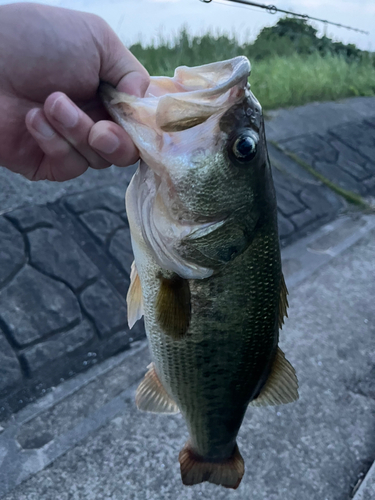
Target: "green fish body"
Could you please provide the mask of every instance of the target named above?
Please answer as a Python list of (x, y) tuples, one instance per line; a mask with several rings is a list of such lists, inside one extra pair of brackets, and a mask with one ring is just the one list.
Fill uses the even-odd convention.
[(287, 403), (298, 399), (297, 382), (294, 370), (278, 347), (279, 329), (286, 314), (287, 292), (282, 274), (277, 226), (277, 207), (266, 143), (261, 107), (249, 89), (247, 81), (251, 66), (245, 57), (194, 68), (178, 68), (173, 79), (153, 78), (148, 94), (141, 100), (104, 88), (104, 99), (110, 112), (132, 137), (140, 151), (142, 161), (128, 188), (126, 202), (135, 259), (128, 296), (129, 325), (143, 315), (153, 361), (137, 392), (136, 401), (139, 409), (163, 413), (182, 412), (191, 436), (179, 456), (183, 483), (189, 485), (205, 481), (237, 489), (244, 472), (244, 464), (236, 443), (237, 435), (248, 406)]

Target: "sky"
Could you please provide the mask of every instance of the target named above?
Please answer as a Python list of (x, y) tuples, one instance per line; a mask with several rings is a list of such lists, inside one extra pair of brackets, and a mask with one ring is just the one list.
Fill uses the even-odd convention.
[[(129, 45), (137, 41), (148, 43), (162, 36), (167, 37), (172, 36), (186, 25), (193, 34), (201, 34), (209, 30), (213, 32), (224, 31), (236, 35), (240, 41), (253, 40), (263, 27), (275, 24), (280, 15), (272, 15), (261, 9), (243, 6), (224, 0), (214, 0), (207, 4), (197, 0), (38, 0), (41, 3), (90, 12), (100, 15), (107, 21), (125, 44)], [(369, 36), (327, 25), (327, 35), (345, 43), (354, 43), (361, 49), (375, 51), (375, 0), (272, 0), (273, 6), (359, 28), (370, 32)], [(323, 23), (313, 23), (319, 30), (319, 35), (323, 34)], [(13, 0), (0, 0), (0, 4), (17, 3)], [(269, 0), (258, 0), (259, 3), (271, 3)]]

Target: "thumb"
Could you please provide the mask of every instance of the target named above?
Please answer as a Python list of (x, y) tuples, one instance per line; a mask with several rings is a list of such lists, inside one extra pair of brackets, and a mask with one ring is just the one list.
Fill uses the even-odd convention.
[(124, 45), (107, 23), (103, 22), (100, 35), (101, 43), (99, 43), (100, 56), (101, 60), (100, 79), (108, 82), (115, 86), (120, 91), (136, 96), (143, 97), (150, 83), (150, 77), (146, 69)]

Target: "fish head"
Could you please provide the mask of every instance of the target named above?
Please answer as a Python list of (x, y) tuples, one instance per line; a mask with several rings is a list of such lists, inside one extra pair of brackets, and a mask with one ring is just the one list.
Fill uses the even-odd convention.
[[(244, 246), (249, 228), (255, 224), (259, 217), (259, 199), (265, 188), (265, 175), (269, 167), (261, 106), (250, 90), (248, 79), (250, 72), (250, 63), (246, 57), (237, 57), (230, 60), (192, 68), (178, 67), (173, 78), (153, 77), (144, 99), (119, 93), (107, 86), (102, 89), (103, 100), (112, 116), (129, 133), (140, 152), (141, 165), (133, 184), (133, 194), (126, 203), (132, 205), (144, 238), (160, 265), (187, 278), (206, 278), (214, 272), (215, 264), (220, 265), (238, 253), (233, 251), (230, 256), (212, 257), (207, 246), (207, 235), (235, 226), (242, 233), (240, 247)], [(199, 264), (194, 253), (203, 256), (203, 261)], [(199, 249), (200, 243), (205, 247), (205, 252)]]

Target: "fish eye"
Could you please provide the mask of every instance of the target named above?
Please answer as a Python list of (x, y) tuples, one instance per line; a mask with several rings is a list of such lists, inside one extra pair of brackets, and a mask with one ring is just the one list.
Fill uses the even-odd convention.
[(235, 141), (232, 148), (233, 152), (237, 159), (241, 162), (248, 162), (252, 160), (255, 156), (257, 152), (257, 141), (255, 137), (250, 133), (244, 133), (239, 136)]

